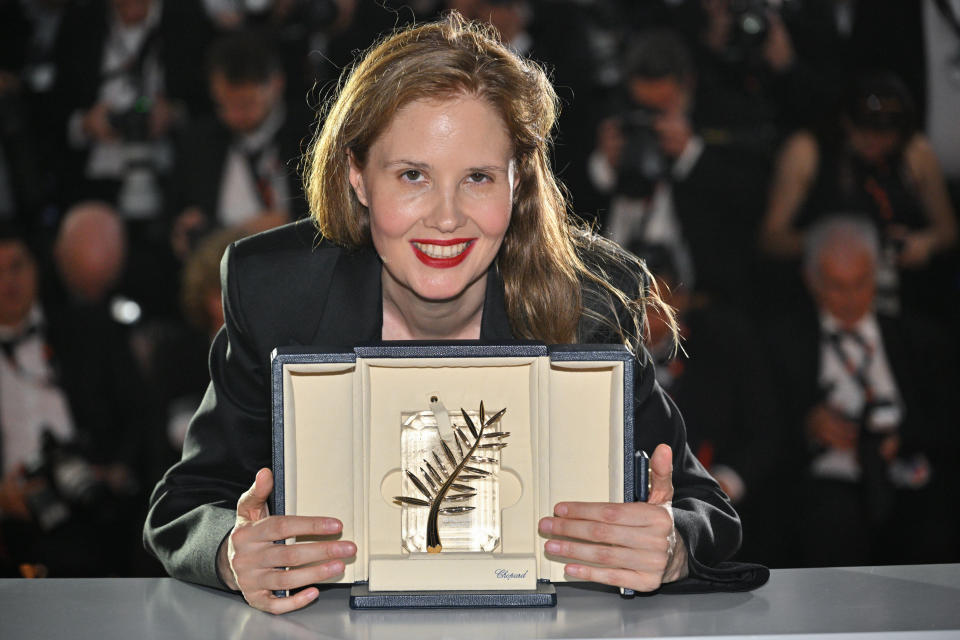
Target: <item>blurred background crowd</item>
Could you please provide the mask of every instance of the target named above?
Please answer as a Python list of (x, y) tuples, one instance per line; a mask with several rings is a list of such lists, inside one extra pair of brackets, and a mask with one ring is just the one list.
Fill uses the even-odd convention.
[(745, 521), (741, 558), (780, 567), (960, 561), (958, 347), (960, 288), (956, 213), (960, 204), (960, 0), (0, 0), (0, 552), (0, 576), (158, 576), (162, 570), (141, 550), (140, 533), (148, 492), (181, 448), (188, 421), (206, 389), (208, 344), (223, 322), (218, 264), (225, 248), (236, 239), (307, 215), (297, 168), (325, 98), (350, 60), (385, 31), (453, 9), (495, 25), (508, 46), (548, 67), (562, 102), (554, 162), (579, 217), (645, 259), (679, 315), (684, 349), (675, 354), (665, 324), (652, 316), (648, 343), (661, 383), (684, 414), (691, 448), (727, 491)]

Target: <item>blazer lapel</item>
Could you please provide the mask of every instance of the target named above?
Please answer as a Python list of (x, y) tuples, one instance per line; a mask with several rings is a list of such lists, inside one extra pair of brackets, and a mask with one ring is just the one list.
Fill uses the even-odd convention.
[(351, 347), (355, 345), (381, 340), (382, 321), (381, 264), (372, 248), (365, 247), (358, 250), (342, 250), (336, 262), (320, 320), (308, 344), (315, 346)]
[[(358, 250), (343, 250), (337, 259), (319, 321), (312, 335), (305, 343), (315, 346), (348, 347), (382, 341), (382, 315), (381, 264), (372, 248), (365, 247)], [(488, 270), (480, 339), (487, 342), (509, 341), (514, 340), (505, 308), (503, 283), (495, 264)]]
[(505, 307), (504, 290), (504, 285), (495, 261), (488, 270), (486, 284), (486, 290), (481, 321), (480, 341), (495, 342), (510, 341), (514, 339)]

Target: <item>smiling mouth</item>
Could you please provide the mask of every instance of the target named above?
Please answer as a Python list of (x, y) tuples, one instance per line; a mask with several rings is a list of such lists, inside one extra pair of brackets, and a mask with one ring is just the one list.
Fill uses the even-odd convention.
[(411, 240), (411, 245), (417, 258), (426, 265), (437, 268), (448, 268), (460, 264), (467, 256), (475, 243), (475, 239), (454, 239), (450, 240)]

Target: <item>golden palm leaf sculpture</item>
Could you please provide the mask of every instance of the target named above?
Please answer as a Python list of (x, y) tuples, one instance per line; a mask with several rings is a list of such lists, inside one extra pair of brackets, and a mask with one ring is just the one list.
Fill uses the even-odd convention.
[[(394, 496), (395, 503), (402, 505), (429, 508), (426, 536), (428, 553), (439, 553), (442, 549), (438, 528), (439, 515), (453, 515), (471, 511), (475, 507), (456, 503), (464, 502), (477, 495), (477, 490), (473, 487), (462, 483), (490, 476), (492, 472), (467, 464), (471, 461), (489, 463), (490, 459), (475, 455), (478, 450), (500, 450), (506, 446), (502, 439), (509, 436), (509, 432), (487, 432), (487, 428), (499, 422), (507, 408), (502, 409), (489, 418), (485, 418), (484, 406), (481, 400), (479, 412), (479, 430), (465, 410), (461, 407), (461, 412), (472, 437), (472, 442), (458, 427), (454, 428), (455, 440), (460, 460), (441, 437), (440, 443), (443, 456), (452, 467), (449, 472), (437, 450), (431, 453), (436, 467), (426, 457), (420, 469), (426, 482), (410, 471), (406, 471), (407, 476), (423, 497)], [(489, 442), (480, 442), (485, 439)]]

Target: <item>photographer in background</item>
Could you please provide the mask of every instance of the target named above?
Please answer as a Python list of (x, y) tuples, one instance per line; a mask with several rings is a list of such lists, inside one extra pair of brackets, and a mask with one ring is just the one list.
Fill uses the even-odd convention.
[(779, 275), (782, 281), (770, 288), (784, 292), (784, 302), (790, 302), (799, 286), (792, 269), (801, 253), (806, 229), (818, 219), (837, 211), (861, 211), (873, 221), (880, 235), (881, 251), (877, 268), (877, 306), (893, 315), (903, 309), (935, 315), (952, 285), (937, 259), (957, 244), (957, 223), (938, 161), (926, 136), (917, 129), (915, 108), (909, 91), (896, 76), (881, 71), (861, 75), (852, 82), (842, 106), (832, 125), (819, 131), (802, 130), (786, 140), (778, 158), (760, 235), (761, 248), (771, 257), (771, 275), (778, 266), (791, 271)]
[(91, 0), (70, 4), (63, 18), (56, 47), (57, 75), (55, 94), (59, 106), (66, 153), (60, 168), (60, 202), (62, 210), (81, 200), (96, 199), (112, 204), (122, 213), (131, 248), (125, 279), (131, 296), (141, 305), (147, 318), (177, 314), (175, 279), (168, 275), (176, 269), (167, 242), (162, 216), (163, 183), (171, 162), (171, 135), (192, 116), (208, 109), (200, 64), (211, 30), (198, 0)]
[(200, 236), (218, 227), (241, 227), (251, 233), (286, 223), (305, 214), (307, 205), (295, 170), (311, 119), (297, 104), (284, 101), (285, 78), (278, 54), (268, 42), (255, 32), (243, 31), (224, 36), (213, 45), (208, 54), (207, 67), (210, 93), (216, 106), (216, 115), (197, 120), (178, 138), (167, 209), (172, 218), (171, 241), (175, 253), (182, 260), (186, 258)]
[(48, 575), (52, 577), (130, 575), (151, 571), (136, 543), (136, 531), (144, 515), (144, 487), (152, 480), (148, 423), (152, 414), (144, 397), (145, 389), (124, 342), (106, 317), (87, 308), (59, 300), (41, 304), (39, 267), (17, 228), (0, 222), (0, 457), (0, 570), (6, 575)]
[[(286, 78), (286, 98), (290, 101), (302, 102), (306, 94), (311, 102), (316, 100), (316, 90), (336, 78), (337, 63), (330, 59), (330, 47), (332, 38), (349, 26), (357, 9), (358, 0), (201, 0), (204, 8), (220, 35), (250, 29), (257, 29), (269, 38), (279, 53)], [(363, 3), (379, 8), (382, 3)]]
[(957, 390), (957, 364), (949, 338), (913, 316), (892, 317), (874, 309), (881, 243), (875, 226), (866, 218), (846, 215), (820, 219), (805, 236), (803, 276), (813, 304), (768, 324), (776, 387), (784, 410), (788, 459), (784, 462), (781, 486), (781, 528), (787, 547), (801, 552), (805, 566), (839, 566), (957, 561), (957, 538), (956, 407), (944, 400)]
[[(57, 44), (57, 95), (64, 113), (68, 145), (73, 149), (83, 184), (66, 184), (68, 201), (94, 197), (118, 204), (125, 214), (138, 220), (158, 214), (160, 202), (149, 192), (124, 194), (121, 190), (142, 187), (144, 169), (159, 175), (169, 162), (169, 149), (163, 149), (174, 127), (183, 123), (189, 112), (196, 112), (205, 106), (202, 79), (197, 69), (210, 29), (196, 0), (93, 0), (70, 5), (63, 20)], [(128, 196), (129, 201), (117, 203), (120, 195)]]
[(697, 283), (697, 292), (713, 299), (746, 307), (754, 300), (749, 296), (753, 253), (752, 238), (761, 207), (765, 170), (759, 159), (733, 145), (706, 143), (692, 117), (697, 78), (692, 56), (680, 36), (669, 30), (652, 30), (639, 35), (628, 51), (622, 110), (600, 123), (596, 148), (590, 158), (590, 175), (596, 188), (609, 196), (609, 211), (604, 222), (604, 233), (629, 250), (655, 243), (667, 247), (682, 273), (692, 273)]
[(761, 153), (770, 153), (782, 134), (798, 127), (815, 124), (829, 113), (842, 82), (842, 48), (830, 2), (802, 0), (686, 0), (677, 11), (676, 24), (692, 41), (702, 81), (698, 89), (698, 120), (709, 133)]

